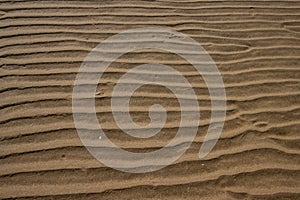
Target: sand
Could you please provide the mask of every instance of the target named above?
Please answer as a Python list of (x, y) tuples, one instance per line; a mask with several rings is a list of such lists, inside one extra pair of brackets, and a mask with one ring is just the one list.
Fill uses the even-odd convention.
[[(289, 0), (283, 1), (270, 0), (266, 1), (231, 1), (215, 0), (211, 1), (193, 0), (126, 1), (118, 0), (113, 1), (79, 0), (66, 1), (52, 0), (39, 1), (27, 0), (0, 0), (0, 7), (0, 184), (0, 199), (223, 199), (300, 199), (300, 135), (300, 1)], [(149, 86), (139, 89), (131, 100), (131, 115), (136, 122), (143, 125), (149, 123), (148, 110), (153, 102), (161, 104), (168, 110), (168, 120), (162, 132), (151, 138), (145, 140), (132, 138), (122, 133), (114, 122), (109, 108), (112, 89), (117, 80), (129, 69), (143, 63), (159, 63), (169, 65), (180, 71), (190, 82), (199, 98), (201, 117), (198, 133), (190, 148), (181, 158), (171, 165), (158, 171), (144, 174), (133, 174), (121, 172), (107, 167), (95, 159), (86, 149), (81, 142), (75, 128), (72, 115), (72, 88), (78, 70), (85, 57), (99, 43), (112, 35), (131, 28), (150, 26), (163, 26), (185, 34), (199, 42), (213, 58), (222, 75), (226, 89), (227, 99), (227, 114), (224, 129), (219, 140), (211, 153), (202, 160), (198, 160), (198, 152), (209, 124), (210, 114), (210, 98), (204, 81), (187, 62), (170, 53), (155, 50), (134, 52), (124, 55), (108, 68), (96, 96), (97, 115), (108, 137), (114, 142), (128, 151), (139, 152), (151, 151), (163, 147), (176, 133), (180, 111), (176, 97), (164, 87)]]

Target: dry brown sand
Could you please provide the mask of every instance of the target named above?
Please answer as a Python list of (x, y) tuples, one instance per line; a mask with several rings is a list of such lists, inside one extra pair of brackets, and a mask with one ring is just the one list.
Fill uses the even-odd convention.
[[(0, 148), (0, 198), (33, 199), (300, 199), (300, 55), (300, 1), (288, 0), (250, 1), (246, 0), (234, 1), (214, 0), (210, 1), (192, 0), (123, 1), (119, 0), (72, 0), (68, 1), (52, 0), (47, 1), (21, 0), (12, 1), (0, 0), (0, 7)], [(110, 96), (114, 83), (129, 69), (141, 63), (161, 63), (169, 65), (182, 72), (191, 83), (198, 96), (201, 109), (201, 124), (195, 140), (188, 151), (174, 164), (156, 172), (141, 174), (132, 174), (120, 172), (105, 166), (92, 157), (82, 144), (75, 130), (72, 115), (72, 86), (81, 63), (88, 53), (100, 42), (112, 35), (131, 28), (144, 27), (148, 25), (164, 26), (186, 34), (200, 43), (214, 59), (222, 75), (226, 88), (228, 110), (224, 129), (220, 139), (210, 154), (203, 160), (199, 160), (197, 156), (209, 123), (210, 113), (210, 101), (205, 84), (188, 63), (175, 55), (157, 51), (143, 52), (134, 52), (123, 56), (110, 67), (103, 78), (104, 86), (98, 91), (96, 104), (99, 118), (109, 138), (117, 144), (128, 150), (137, 152), (148, 151), (162, 147), (175, 135), (178, 125), (179, 107), (175, 96), (163, 87), (146, 86), (137, 91), (131, 101), (131, 116), (139, 123), (144, 124), (150, 122), (146, 111), (153, 102), (163, 104), (169, 112), (166, 126), (161, 133), (147, 140), (133, 139), (119, 131), (112, 119), (109, 107)]]

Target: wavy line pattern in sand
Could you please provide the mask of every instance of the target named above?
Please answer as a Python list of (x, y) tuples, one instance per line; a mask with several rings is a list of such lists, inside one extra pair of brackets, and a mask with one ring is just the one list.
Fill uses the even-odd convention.
[[(2, 0), (0, 5), (0, 195), (2, 199), (178, 199), (252, 199), (300, 199), (300, 193), (300, 145), (300, 56), (300, 0), (236, 1), (210, 0), (206, 1), (199, 0), (121, 1), (71, 0), (67, 1), (51, 0), (38, 1), (32, 0), (20, 0), (10, 1)], [(132, 118), (138, 123), (147, 123), (148, 118), (147, 114), (148, 108), (153, 102), (162, 104), (169, 111), (167, 124), (160, 134), (146, 140), (133, 139), (121, 132), (112, 121), (110, 105), (110, 96), (115, 83), (123, 74), (136, 65), (150, 62), (170, 65), (181, 72), (190, 82), (199, 98), (199, 103), (201, 110), (201, 120), (198, 133), (189, 150), (174, 164), (157, 172), (145, 174), (126, 174), (108, 168), (93, 158), (82, 145), (73, 124), (71, 104), (72, 86), (79, 66), (90, 50), (106, 38), (123, 30), (148, 25), (155, 25), (168, 27), (186, 34), (199, 42), (205, 48), (215, 61), (224, 79), (228, 100), (228, 109), (225, 126), (220, 139), (212, 152), (203, 160), (198, 160), (197, 153), (207, 130), (210, 116), (210, 99), (203, 79), (183, 60), (169, 53), (156, 50), (149, 50), (134, 52), (123, 56), (111, 65), (99, 85), (96, 97), (97, 115), (108, 137), (117, 144), (130, 151), (142, 152), (155, 150), (166, 144), (174, 135), (178, 126), (179, 108), (175, 96), (164, 89), (150, 86), (136, 92), (131, 101)], [(150, 163), (145, 163), (142, 167), (148, 167)], [(145, 71), (146, 75), (152, 71)]]

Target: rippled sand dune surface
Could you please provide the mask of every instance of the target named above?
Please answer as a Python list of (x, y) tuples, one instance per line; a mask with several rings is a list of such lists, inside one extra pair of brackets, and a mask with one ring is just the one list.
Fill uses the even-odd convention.
[[(197, 199), (300, 199), (300, 0), (227, 0), (80, 0), (0, 0), (0, 199)], [(155, 172), (136, 174), (121, 172), (106, 166), (94, 158), (83, 145), (75, 129), (72, 113), (72, 92), (75, 78), (81, 64), (90, 51), (107, 38), (122, 31), (130, 29), (149, 26), (158, 26), (168, 28), (185, 34), (200, 43), (214, 60), (223, 78), (227, 97), (227, 111), (224, 129), (215, 147), (204, 159), (199, 160), (198, 153), (209, 125), (211, 110), (211, 102), (206, 85), (202, 78), (187, 61), (172, 53), (154, 49), (134, 51), (120, 57), (107, 69), (97, 88), (95, 104), (98, 118), (104, 131), (109, 139), (126, 150), (134, 152), (148, 152), (161, 148), (173, 138), (180, 124), (180, 107), (175, 95), (165, 87), (154, 85), (145, 85), (136, 91), (130, 101), (130, 115), (137, 124), (144, 125), (150, 122), (148, 113), (150, 105), (161, 104), (168, 111), (167, 121), (161, 132), (151, 138), (143, 139), (132, 138), (121, 131), (113, 120), (110, 103), (113, 87), (124, 73), (138, 65), (146, 63), (158, 63), (168, 65), (181, 72), (192, 86), (198, 98), (201, 112), (200, 124), (196, 137), (189, 149), (173, 164)]]

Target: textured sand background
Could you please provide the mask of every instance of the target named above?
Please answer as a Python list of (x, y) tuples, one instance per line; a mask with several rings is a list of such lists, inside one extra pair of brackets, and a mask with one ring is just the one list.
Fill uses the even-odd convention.
[[(179, 0), (137, 1), (108, 0), (66, 1), (55, 0), (49, 1), (18, 0), (14, 1), (0, 0), (0, 181), (0, 198), (33, 199), (300, 199), (300, 40), (300, 1), (289, 0), (283, 1), (272, 0), (266, 1)], [(169, 112), (167, 124), (161, 133), (147, 140), (138, 140), (122, 134), (113, 122), (110, 110), (110, 95), (116, 81), (129, 69), (141, 63), (158, 63), (167, 64), (182, 72), (191, 83), (198, 96), (201, 109), (201, 124), (196, 138), (191, 147), (176, 163), (157, 172), (142, 174), (130, 174), (117, 171), (105, 166), (93, 158), (83, 146), (75, 130), (72, 115), (72, 86), (81, 62), (94, 47), (109, 36), (131, 28), (144, 27), (148, 25), (164, 26), (186, 34), (200, 43), (214, 59), (223, 77), (228, 99), (228, 108), (225, 126), (220, 139), (211, 153), (203, 160), (198, 160), (197, 155), (208, 126), (210, 115), (210, 100), (204, 82), (187, 62), (170, 53), (155, 51), (132, 52), (121, 57), (109, 68), (102, 81), (102, 86), (97, 92), (97, 110), (100, 121), (110, 139), (127, 150), (136, 152), (151, 151), (163, 146), (175, 135), (178, 126), (179, 108), (175, 96), (164, 87), (145, 86), (137, 91), (131, 101), (131, 115), (136, 122), (142, 124), (150, 123), (147, 112), (153, 102), (163, 104)]]

